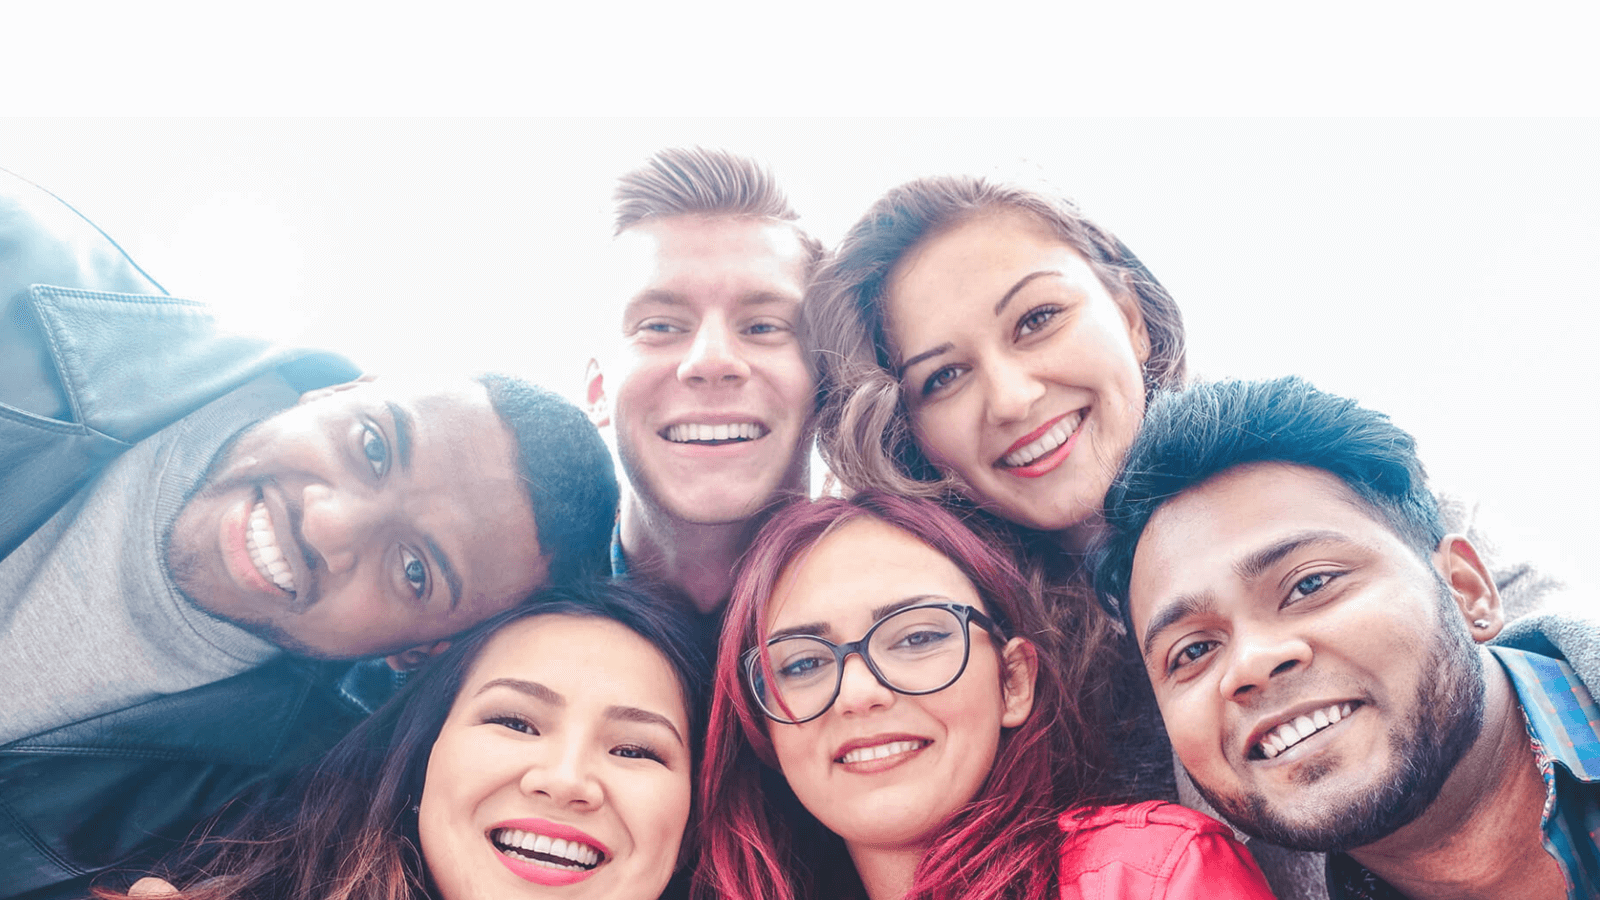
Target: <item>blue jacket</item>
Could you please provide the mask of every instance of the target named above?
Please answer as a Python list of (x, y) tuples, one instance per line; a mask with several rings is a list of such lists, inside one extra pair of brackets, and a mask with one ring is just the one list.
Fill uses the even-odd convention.
[[(349, 381), (360, 373), (348, 362), (332, 354), (282, 350), (257, 339), (225, 333), (202, 305), (169, 297), (109, 237), (55, 196), (0, 170), (0, 559), (9, 554), (117, 455), (151, 434), (274, 367), (301, 390)], [(148, 862), (235, 795), (277, 771), (314, 758), (360, 718), (366, 704), (352, 693), (349, 663), (325, 663), (284, 656), (240, 675), (0, 746), (0, 899), (86, 896), (90, 877), (113, 865)]]

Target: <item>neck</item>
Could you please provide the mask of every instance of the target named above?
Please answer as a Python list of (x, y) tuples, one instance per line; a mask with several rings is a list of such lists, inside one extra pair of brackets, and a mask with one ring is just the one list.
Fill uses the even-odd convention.
[(899, 900), (909, 892), (916, 869), (926, 852), (926, 847), (903, 847), (891, 848), (869, 847), (847, 844), (852, 859), (870, 900)]
[(1566, 898), (1566, 889), (1558, 868), (1544, 848), (1541, 821), (1546, 792), (1512, 685), (1497, 661), (1482, 648), (1486, 681), (1485, 716), (1482, 732), (1448, 778), (1437, 799), (1417, 819), (1378, 842), (1350, 851), (1351, 857), (1414, 900), (1430, 900), (1507, 897)]
[(725, 524), (705, 525), (689, 523), (649, 509), (630, 491), (624, 497), (620, 514), (621, 543), (630, 569), (682, 591), (703, 615), (721, 609), (731, 593), (734, 566), (747, 548), (756, 523), (748, 520)]

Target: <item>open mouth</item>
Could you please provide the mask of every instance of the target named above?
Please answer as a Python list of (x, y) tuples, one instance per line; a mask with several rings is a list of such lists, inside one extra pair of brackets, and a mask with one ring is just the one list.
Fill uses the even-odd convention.
[(292, 571), (280, 547), (271, 517), (263, 501), (258, 499), (249, 514), (245, 534), (245, 544), (250, 560), (262, 577), (292, 596), (296, 594), (296, 585)]
[(492, 831), (489, 836), (492, 843), (504, 854), (515, 859), (547, 867), (572, 871), (591, 871), (604, 861), (604, 854), (598, 849), (580, 841), (557, 838), (512, 828), (500, 828)]
[(1008, 453), (999, 459), (998, 465), (1010, 468), (1018, 468), (1029, 465), (1065, 444), (1081, 424), (1085, 414), (1084, 409), (1062, 416), (1046, 432), (1027, 444)]
[(670, 442), (689, 444), (716, 446), (755, 440), (765, 436), (769, 432), (762, 424), (754, 422), (723, 424), (680, 424), (669, 426), (660, 435)]
[(915, 751), (927, 746), (932, 742), (925, 740), (901, 740), (880, 744), (855, 748), (834, 759), (836, 763), (847, 764), (869, 762)]
[(1344, 701), (1298, 716), (1271, 729), (1249, 750), (1248, 757), (1254, 760), (1273, 759), (1312, 735), (1341, 721), (1362, 705), (1359, 701)]

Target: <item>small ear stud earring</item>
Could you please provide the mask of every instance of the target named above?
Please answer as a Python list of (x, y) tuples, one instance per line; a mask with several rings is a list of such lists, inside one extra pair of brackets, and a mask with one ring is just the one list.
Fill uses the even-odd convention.
[(1472, 622), (1473, 628), (1480, 630), (1488, 628), (1490, 624), (1489, 620), (1480, 618)]

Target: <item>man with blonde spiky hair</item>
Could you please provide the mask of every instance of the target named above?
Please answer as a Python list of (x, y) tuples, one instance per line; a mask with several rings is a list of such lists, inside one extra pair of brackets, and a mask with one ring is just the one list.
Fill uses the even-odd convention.
[(613, 549), (614, 569), (649, 577), (675, 587), (705, 614), (719, 609), (730, 593), (732, 569), (764, 511), (778, 498), (805, 490), (815, 380), (796, 335), (802, 295), (822, 252), (821, 245), (796, 225), (797, 215), (769, 171), (755, 161), (723, 151), (696, 148), (662, 150), (617, 182), (613, 255), (625, 283), (618, 296), (621, 348), (605, 365), (591, 359), (586, 377), (588, 398), (596, 425), (612, 425), (626, 482)]

